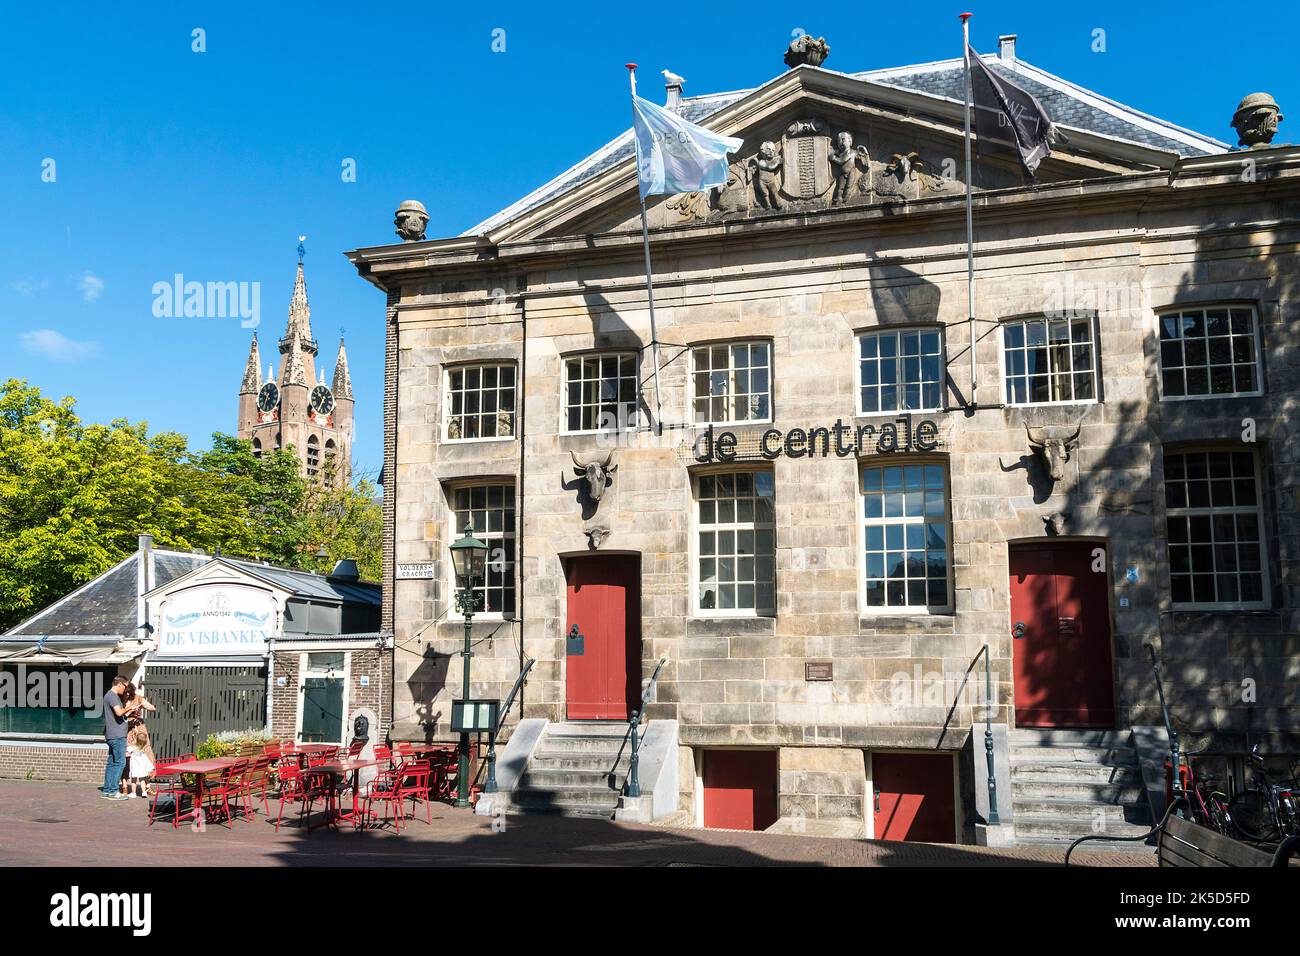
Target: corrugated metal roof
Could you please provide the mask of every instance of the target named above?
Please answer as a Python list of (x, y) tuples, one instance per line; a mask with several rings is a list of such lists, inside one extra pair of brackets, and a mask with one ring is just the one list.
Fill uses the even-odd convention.
[[(137, 551), (105, 572), (6, 632), (6, 636), (77, 635), (118, 635), (137, 638), (137, 578), (138, 556)], [(260, 576), (294, 593), (297, 597), (375, 606), (381, 605), (381, 586), (375, 583), (330, 581), (323, 575), (224, 557), (227, 562)], [(160, 587), (213, 560), (213, 555), (154, 550), (154, 587)]]

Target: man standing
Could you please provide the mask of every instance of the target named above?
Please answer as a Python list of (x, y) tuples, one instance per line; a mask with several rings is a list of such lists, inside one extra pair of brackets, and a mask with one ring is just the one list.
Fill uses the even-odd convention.
[(128, 684), (125, 677), (117, 675), (103, 700), (103, 707), (105, 723), (105, 739), (109, 748), (102, 795), (103, 799), (126, 800), (127, 796), (119, 791), (125, 765), (126, 738), (128, 730), (127, 716), (139, 707), (140, 698), (125, 704), (120, 696)]

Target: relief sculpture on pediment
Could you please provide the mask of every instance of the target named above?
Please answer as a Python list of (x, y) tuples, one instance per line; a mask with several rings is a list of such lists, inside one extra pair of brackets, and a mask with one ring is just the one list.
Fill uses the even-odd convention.
[(874, 160), (866, 144), (868, 137), (847, 129), (835, 130), (825, 119), (813, 117), (792, 122), (776, 137), (764, 140), (750, 139), (729, 165), (726, 183), (711, 190), (675, 196), (665, 203), (673, 222), (689, 222), (757, 213), (906, 201), (959, 192), (964, 188), (943, 168), (927, 161), (918, 150), (892, 139), (885, 145), (881, 160)]

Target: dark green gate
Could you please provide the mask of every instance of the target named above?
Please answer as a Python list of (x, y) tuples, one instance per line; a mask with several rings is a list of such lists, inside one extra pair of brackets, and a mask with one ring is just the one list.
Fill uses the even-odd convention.
[(264, 730), (266, 721), (266, 672), (261, 666), (161, 666), (149, 664), (144, 681), (146, 696), (158, 709), (147, 720), (155, 753), (160, 759), (193, 752), (210, 734), (251, 729)]

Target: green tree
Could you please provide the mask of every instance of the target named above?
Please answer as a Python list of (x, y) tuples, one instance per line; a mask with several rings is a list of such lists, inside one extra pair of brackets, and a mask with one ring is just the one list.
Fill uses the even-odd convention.
[(320, 481), (309, 483), (304, 505), (304, 513), (308, 538), (317, 549), (311, 556), (318, 571), (329, 571), (337, 560), (352, 559), (356, 561), (363, 579), (377, 581), (381, 578), (383, 521), (382, 505), (377, 486), (364, 475), (353, 484), (335, 480), (331, 465), (327, 464)]

